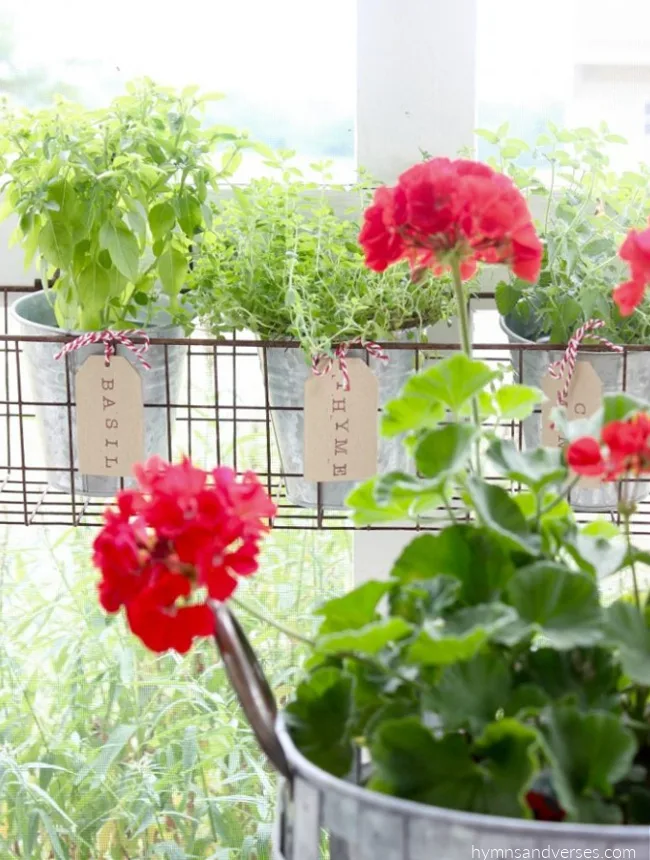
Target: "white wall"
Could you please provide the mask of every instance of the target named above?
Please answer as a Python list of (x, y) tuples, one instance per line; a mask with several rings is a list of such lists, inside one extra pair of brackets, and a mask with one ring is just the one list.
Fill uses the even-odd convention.
[(611, 130), (628, 138), (629, 146), (620, 148), (617, 155), (617, 147), (612, 147), (610, 153), (613, 165), (620, 168), (629, 168), (639, 161), (650, 161), (650, 134), (645, 134), (646, 121), (650, 125), (650, 114), (646, 114), (646, 104), (650, 104), (650, 52), (647, 65), (577, 65), (574, 71), (574, 89), (569, 118), (570, 125), (595, 127), (605, 118)]

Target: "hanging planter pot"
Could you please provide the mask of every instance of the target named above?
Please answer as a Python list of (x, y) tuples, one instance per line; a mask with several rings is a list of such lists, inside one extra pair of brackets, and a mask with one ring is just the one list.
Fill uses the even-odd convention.
[[(22, 351), (39, 426), (49, 487), (69, 493), (74, 485), (74, 495), (85, 497), (114, 495), (120, 485), (120, 477), (84, 474), (79, 471), (78, 440), (76, 414), (76, 373), (90, 355), (104, 355), (104, 344), (91, 344), (72, 351), (57, 361), (54, 357), (63, 344), (47, 340), (24, 340), (17, 345)], [(173, 416), (168, 404), (177, 402), (186, 362), (187, 347), (179, 345), (151, 345), (145, 356), (151, 370), (144, 368), (133, 351), (117, 345), (117, 355), (124, 358), (135, 368), (141, 379), (144, 420), (144, 457), (155, 454), (170, 456)], [(78, 336), (80, 332), (63, 331), (57, 325), (47, 292), (36, 292), (18, 299), (11, 309), (12, 318), (18, 325), (20, 334), (45, 338), (63, 335)], [(183, 336), (179, 326), (170, 325), (166, 313), (160, 312), (154, 325), (144, 330), (150, 337), (177, 338)], [(132, 480), (124, 477), (124, 483), (127, 487)]]
[[(337, 778), (309, 762), (296, 748), (285, 726), (259, 664), (235, 617), (222, 603), (213, 606), (215, 618), (215, 637), (231, 682), (262, 749), (281, 776), (274, 834), (274, 860), (320, 860), (323, 829), (329, 834), (330, 860), (429, 860), (438, 856), (450, 860), (489, 860), (497, 848), (499, 856), (552, 858), (566, 856), (567, 845), (579, 845), (585, 857), (644, 857), (648, 849), (648, 826), (592, 825), (534, 821), (464, 812), (404, 800), (363, 788), (363, 767), (360, 763), (347, 780)], [(615, 855), (610, 851), (614, 846), (621, 852)], [(504, 849), (512, 850), (512, 854), (503, 854)]]
[[(262, 364), (266, 361), (266, 373), (268, 381), (268, 397), (274, 431), (279, 451), (288, 501), (293, 505), (309, 508), (344, 509), (346, 498), (356, 484), (351, 481), (334, 481), (318, 483), (304, 478), (304, 383), (313, 376), (312, 368), (307, 364), (302, 350), (294, 347), (265, 347), (260, 351)], [(349, 358), (367, 359), (369, 367), (379, 380), (379, 407), (383, 406), (398, 395), (414, 368), (414, 351), (406, 349), (389, 350), (387, 362), (367, 353), (365, 349), (352, 347), (347, 353)], [(409, 460), (400, 441), (396, 439), (379, 439), (377, 472), (381, 474), (390, 471), (407, 471)]]
[[(629, 394), (642, 400), (650, 400), (650, 366), (646, 352), (628, 352), (625, 356), (619, 352), (605, 351), (601, 353), (589, 352), (579, 353), (579, 361), (589, 362), (602, 385), (602, 394), (614, 394), (624, 390)], [(564, 354), (561, 350), (524, 349), (511, 352), (511, 359), (516, 377), (523, 384), (540, 387), (550, 365), (561, 360)], [(571, 494), (570, 501), (576, 510), (590, 512), (607, 512), (616, 509), (619, 501), (616, 484), (603, 483), (593, 487), (576, 487)], [(523, 441), (526, 449), (534, 449), (542, 444), (542, 417), (538, 412), (523, 421)], [(510, 343), (525, 345), (536, 343), (517, 332), (515, 323), (508, 318), (500, 317), (500, 324)], [(637, 481), (630, 485), (627, 491), (630, 501), (639, 501), (650, 493), (650, 481)]]

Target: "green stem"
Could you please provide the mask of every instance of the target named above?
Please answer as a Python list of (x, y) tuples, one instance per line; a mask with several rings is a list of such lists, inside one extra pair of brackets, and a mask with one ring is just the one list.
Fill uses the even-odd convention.
[(636, 570), (636, 565), (634, 560), (630, 526), (631, 516), (631, 512), (629, 508), (626, 508), (624, 514), (625, 533), (627, 544), (628, 554), (630, 561), (630, 568), (632, 576), (633, 586), (636, 606), (640, 613), (641, 611), (641, 603)]
[(568, 497), (570, 493), (580, 480), (580, 476), (577, 476), (565, 486), (564, 490), (554, 499), (548, 504), (542, 508), (539, 509), (537, 516), (537, 521), (538, 523), (542, 516), (550, 511), (560, 503), (564, 499)]
[[(468, 358), (472, 358), (472, 347), (467, 306), (460, 271), (460, 262), (454, 257), (450, 263), (458, 316), (461, 339), (461, 343), (463, 351)], [(478, 410), (476, 410), (476, 418), (478, 426)]]
[(451, 506), (447, 495), (446, 488), (443, 489), (441, 494), (444, 506), (449, 516), (452, 523), (458, 522)]
[[(453, 257), (450, 264), (457, 310), (462, 347), (465, 355), (471, 359), (473, 354), (467, 304), (460, 271), (460, 263), (457, 257)], [(481, 425), (477, 399), (473, 397), (471, 401), (473, 421), (477, 430), (481, 430)], [(480, 440), (476, 441), (476, 474), (481, 477), (480, 446)]]
[(268, 616), (251, 607), (239, 598), (231, 597), (228, 599), (242, 610), (246, 612), (261, 622), (269, 625), (285, 635), (289, 638), (306, 644), (313, 648), (316, 644), (314, 640), (286, 627)]

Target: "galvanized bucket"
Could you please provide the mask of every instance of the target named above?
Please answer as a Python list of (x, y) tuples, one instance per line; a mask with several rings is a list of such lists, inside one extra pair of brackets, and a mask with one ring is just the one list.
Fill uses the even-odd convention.
[[(650, 363), (646, 352), (628, 352), (625, 359), (622, 354), (614, 352), (586, 352), (581, 355), (581, 360), (590, 362), (602, 383), (604, 394), (615, 394), (625, 389), (630, 394), (642, 400), (650, 399)], [(539, 387), (548, 370), (550, 364), (562, 358), (563, 353), (556, 350), (529, 350), (511, 351), (511, 358), (516, 377), (521, 373), (521, 383)], [(572, 492), (570, 502), (576, 510), (588, 512), (608, 512), (616, 509), (619, 499), (616, 484), (605, 483), (595, 488), (577, 488)], [(523, 435), (525, 447), (529, 449), (538, 447), (541, 443), (542, 427), (541, 415), (536, 413), (523, 421)], [(626, 488), (627, 497), (633, 501), (639, 501), (650, 493), (650, 481), (635, 481)], [(500, 317), (500, 324), (510, 343), (526, 345), (534, 342), (519, 335), (510, 328), (506, 319)]]
[(291, 741), (256, 658), (235, 618), (224, 605), (214, 606), (216, 639), (230, 679), (263, 750), (281, 775), (274, 835), (274, 860), (320, 860), (324, 832), (329, 836), (330, 860), (496, 860), (500, 858), (569, 858), (569, 848), (582, 850), (571, 857), (647, 858), (650, 850), (650, 829), (646, 826), (605, 826), (539, 822), (462, 812), (420, 804), (368, 791), (353, 780), (343, 781), (321, 770), (302, 756)]
[[(313, 374), (302, 349), (295, 347), (271, 347), (261, 350), (261, 361), (267, 363), (268, 393), (273, 425), (280, 456), (288, 500), (294, 505), (307, 508), (344, 509), (346, 498), (356, 484), (347, 481), (315, 483), (302, 478), (304, 470), (304, 383)], [(367, 360), (379, 381), (379, 400), (381, 408), (397, 396), (414, 368), (414, 350), (387, 350), (389, 360), (385, 363), (370, 355), (362, 348), (352, 348), (347, 355)], [(409, 458), (400, 439), (379, 439), (377, 470), (379, 474), (395, 470), (404, 471), (408, 470)]]
[[(103, 354), (104, 346), (100, 344), (85, 346), (58, 360), (53, 358), (63, 344), (50, 341), (26, 340), (18, 344), (29, 372), (28, 383), (38, 420), (49, 486), (70, 494), (72, 486), (71, 477), (74, 471), (74, 494), (83, 497), (113, 496), (120, 485), (120, 478), (86, 475), (78, 472), (75, 406), (67, 407), (70, 400), (74, 405), (76, 372), (90, 354)], [(131, 351), (118, 345), (117, 352), (135, 366), (141, 376), (144, 407), (144, 444), (145, 456), (156, 454), (167, 457), (171, 456), (171, 432), (174, 416), (168, 404), (178, 402), (188, 347), (181, 345), (151, 345), (145, 356), (152, 370), (143, 369)], [(19, 299), (11, 306), (11, 314), (22, 335), (46, 337), (81, 334), (58, 329), (47, 292), (35, 292)], [(145, 329), (151, 337), (174, 338), (182, 337), (182, 329), (168, 324), (167, 316), (162, 312), (158, 316), (159, 324)], [(132, 482), (130, 478), (124, 478), (124, 485), (129, 486)]]

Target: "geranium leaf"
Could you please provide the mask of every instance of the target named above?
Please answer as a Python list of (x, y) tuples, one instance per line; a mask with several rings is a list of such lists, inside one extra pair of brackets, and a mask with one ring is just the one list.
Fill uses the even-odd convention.
[(532, 555), (538, 554), (541, 547), (541, 540), (539, 536), (532, 534), (525, 518), (516, 503), (504, 488), (472, 476), (468, 481), (468, 490), (471, 501), (481, 521), (487, 528), (500, 536), (510, 548)]
[(524, 684), (534, 685), (553, 701), (569, 699), (583, 708), (610, 710), (618, 706), (617, 686), (621, 673), (610, 651), (600, 647), (560, 651), (550, 648), (542, 648), (532, 649), (523, 656), (517, 679)]
[(412, 625), (401, 618), (390, 618), (374, 622), (355, 630), (332, 633), (318, 638), (316, 646), (319, 651), (328, 654), (336, 654), (342, 652), (355, 652), (365, 654), (376, 654), (390, 643), (404, 638), (412, 632)]
[(567, 470), (563, 462), (563, 455), (560, 449), (540, 448), (521, 452), (511, 440), (495, 439), (488, 448), (486, 454), (502, 476), (523, 484), (538, 492), (550, 484), (561, 484), (567, 476)]
[(496, 603), (470, 607), (460, 610), (444, 620), (426, 621), (416, 639), (407, 649), (406, 658), (409, 662), (427, 666), (446, 665), (471, 659), (489, 638), (516, 620), (516, 614), (511, 607)]
[[(584, 713), (574, 706), (562, 705), (550, 709), (544, 714), (541, 729), (545, 748), (551, 767), (554, 787), (561, 805), (571, 819), (583, 821), (588, 807), (580, 802), (595, 791), (606, 799), (612, 795), (614, 785), (628, 773), (637, 749), (637, 743), (633, 732), (624, 726), (617, 715), (595, 711)], [(600, 819), (602, 812), (592, 810), (591, 817)]]
[(477, 430), (470, 424), (450, 424), (438, 429), (426, 432), (419, 441), (415, 450), (415, 459), (418, 472), (426, 478), (442, 479), (463, 469), (469, 460), (473, 443), (477, 436)]
[(606, 538), (592, 535), (583, 531), (572, 535), (565, 535), (564, 540), (565, 547), (581, 568), (602, 578), (606, 577), (616, 572), (625, 564), (627, 553), (627, 547), (621, 536), (618, 540), (613, 541)]
[(479, 732), (489, 723), (496, 719), (497, 711), (503, 708), (511, 693), (512, 682), (510, 669), (506, 661), (497, 654), (490, 652), (477, 654), (469, 660), (445, 667), (427, 702), (441, 718), (444, 730), (451, 731), (461, 728), (467, 728), (473, 733)]
[(585, 573), (571, 570), (563, 566), (550, 562), (539, 562), (519, 569), (511, 579), (506, 590), (509, 603), (515, 607), (521, 619), (530, 624), (542, 634), (546, 643), (561, 650), (581, 645), (593, 645), (603, 638), (602, 625), (602, 616), (597, 588), (592, 577)]
[(494, 396), (500, 419), (506, 421), (518, 421), (529, 417), (537, 406), (542, 402), (544, 396), (540, 389), (520, 384), (503, 385), (497, 389)]
[(645, 616), (632, 604), (622, 599), (614, 603), (605, 610), (605, 628), (608, 641), (617, 649), (623, 669), (632, 681), (646, 685), (650, 685), (650, 632)]
[(430, 398), (414, 395), (403, 394), (387, 404), (384, 409), (381, 421), (381, 435), (387, 437), (391, 437), (411, 431), (436, 427), (445, 417), (445, 408), (443, 404)]
[(411, 501), (406, 499), (399, 502), (386, 501), (380, 504), (375, 497), (375, 491), (379, 478), (375, 477), (360, 484), (349, 495), (346, 500), (346, 504), (352, 511), (352, 519), (355, 525), (362, 526), (397, 521), (408, 517)]
[(473, 753), (481, 758), (481, 768), (489, 774), (489, 779), (483, 799), (484, 807), (476, 810), (495, 815), (521, 817), (526, 809), (524, 798), (536, 768), (535, 750), (539, 742), (538, 733), (532, 728), (512, 718), (505, 718), (487, 725), (475, 744)]
[(469, 605), (483, 603), (498, 598), (514, 570), (512, 562), (499, 540), (487, 530), (470, 524), (456, 524), (446, 528), (437, 535), (420, 535), (405, 548), (393, 567), (391, 575), (404, 582), (430, 578), (443, 574), (455, 577), (461, 582), (460, 600)]
[(391, 582), (368, 581), (345, 595), (328, 601), (320, 606), (314, 613), (324, 617), (319, 630), (320, 635), (347, 630), (357, 629), (378, 619), (376, 609), (379, 602), (382, 598), (393, 586)]
[[(474, 751), (460, 734), (446, 735), (438, 739), (414, 717), (382, 722), (374, 733), (371, 749), (374, 771), (369, 783), (369, 788), (420, 802), (456, 809), (521, 818), (525, 813), (522, 796), (532, 774), (531, 751), (536, 741), (535, 732), (509, 719), (489, 727), (479, 740)], [(481, 756), (481, 762), (475, 762), (473, 756)]]
[(415, 476), (400, 472), (391, 472), (377, 477), (374, 487), (374, 495), (378, 505), (394, 505), (406, 511), (409, 516), (415, 516), (440, 507), (443, 503), (440, 480), (424, 480)]
[(403, 392), (405, 396), (420, 397), (432, 403), (442, 403), (452, 412), (457, 413), (465, 403), (478, 394), (487, 384), (498, 376), (498, 372), (485, 363), (477, 360), (470, 359), (462, 353), (458, 353), (437, 363), (426, 370), (412, 377), (406, 384)]
[(461, 586), (460, 581), (448, 575), (440, 574), (431, 579), (423, 579), (414, 581), (408, 584), (402, 584), (391, 593), (390, 600), (390, 614), (402, 617), (412, 623), (421, 624), (425, 619), (438, 617), (449, 607), (456, 603)]
[(352, 703), (352, 679), (339, 669), (328, 667), (318, 669), (298, 686), (295, 698), (284, 710), (287, 726), (296, 745), (305, 756), (316, 765), (337, 776), (348, 775), (353, 759), (353, 747), (349, 737)]

